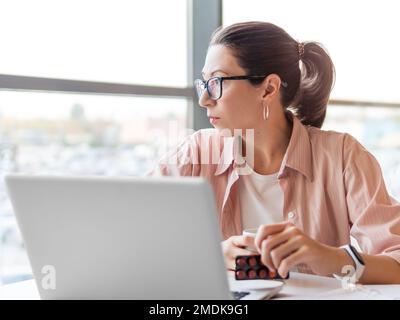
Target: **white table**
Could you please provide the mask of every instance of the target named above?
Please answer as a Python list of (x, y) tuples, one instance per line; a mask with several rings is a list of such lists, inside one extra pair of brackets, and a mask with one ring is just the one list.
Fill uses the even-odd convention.
[[(290, 279), (286, 280), (286, 284), (274, 299), (295, 299), (299, 300), (312, 299), (321, 299), (325, 300), (338, 299), (400, 299), (400, 285), (366, 285), (354, 291), (347, 290), (343, 289), (341, 284), (338, 280), (331, 278), (292, 272)], [(28, 280), (13, 284), (5, 285), (0, 288), (0, 300), (10, 300), (14, 299), (23, 300), (36, 300), (40, 299), (34, 280)]]
[(385, 299), (384, 300), (400, 299), (400, 285), (357, 285), (355, 290), (344, 289), (341, 282), (334, 278), (292, 272), (290, 279), (286, 280), (286, 284), (274, 299), (279, 300), (295, 299), (298, 300), (377, 300)]

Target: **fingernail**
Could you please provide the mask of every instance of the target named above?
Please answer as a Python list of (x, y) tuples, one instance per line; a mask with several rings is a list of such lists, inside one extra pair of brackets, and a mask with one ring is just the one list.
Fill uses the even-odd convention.
[(280, 277), (285, 278), (286, 276), (285, 272), (281, 273), (279, 273)]

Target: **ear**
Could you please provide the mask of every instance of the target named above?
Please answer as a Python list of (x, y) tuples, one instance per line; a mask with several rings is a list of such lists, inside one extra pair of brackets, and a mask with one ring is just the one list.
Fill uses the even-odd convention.
[(278, 95), (280, 88), (281, 84), (281, 80), (279, 76), (275, 74), (271, 74), (266, 77), (262, 83), (263, 93), (263, 99), (268, 98), (272, 99), (273, 98), (277, 95)]

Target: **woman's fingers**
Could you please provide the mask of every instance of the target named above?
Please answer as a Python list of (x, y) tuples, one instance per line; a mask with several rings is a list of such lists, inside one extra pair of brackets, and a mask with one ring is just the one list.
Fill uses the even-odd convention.
[(276, 247), (287, 241), (292, 238), (296, 237), (298, 234), (298, 230), (296, 227), (290, 226), (286, 228), (281, 232), (269, 236), (265, 239), (268, 243), (267, 248), (268, 251), (271, 251)]
[(282, 260), (279, 267), (278, 271), (279, 275), (283, 278), (287, 278), (286, 277), (290, 269), (298, 264), (302, 263), (303, 261), (305, 248), (301, 246), (301, 248), (291, 254)]
[(259, 253), (244, 248), (246, 247), (254, 245), (254, 238), (250, 236), (233, 236), (223, 242), (223, 250), (227, 267), (228, 269), (235, 270), (235, 260), (237, 256), (246, 255), (256, 255)]
[(267, 237), (277, 233), (281, 232), (290, 225), (293, 225), (289, 222), (284, 222), (280, 223), (267, 225), (261, 225), (258, 229), (257, 233), (255, 237), (255, 243), (256, 249), (260, 252), (262, 241), (266, 239)]
[(263, 240), (261, 244), (261, 261), (269, 270), (274, 271), (275, 271), (275, 268), (272, 260), (268, 251), (267, 250), (267, 244), (268, 244), (267, 240)]
[(276, 263), (271, 255), (271, 253), (274, 249), (283, 245), (288, 241), (299, 236), (298, 231), (295, 227), (291, 226), (289, 226), (281, 232), (280, 233), (269, 236), (265, 241), (264, 245), (261, 252), (262, 256), (264, 256), (266, 261), (270, 264), (273, 264), (277, 269), (279, 265), (280, 264), (276, 264)]
[(279, 270), (280, 265), (283, 259), (287, 257), (295, 251), (297, 251), (302, 244), (302, 239), (304, 239), (300, 236), (296, 236), (289, 239), (284, 243), (276, 247), (270, 251), (265, 252), (269, 254), (276, 269), (277, 270)]
[(243, 236), (233, 236), (232, 239), (233, 244), (238, 247), (244, 247), (253, 246), (254, 248), (254, 237), (246, 235), (241, 235)]

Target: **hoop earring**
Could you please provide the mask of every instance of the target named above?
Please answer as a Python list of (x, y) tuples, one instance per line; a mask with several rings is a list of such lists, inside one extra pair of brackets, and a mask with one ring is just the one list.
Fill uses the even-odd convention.
[(269, 106), (267, 105), (266, 109), (264, 104), (263, 106), (263, 116), (264, 120), (268, 120), (269, 116)]

